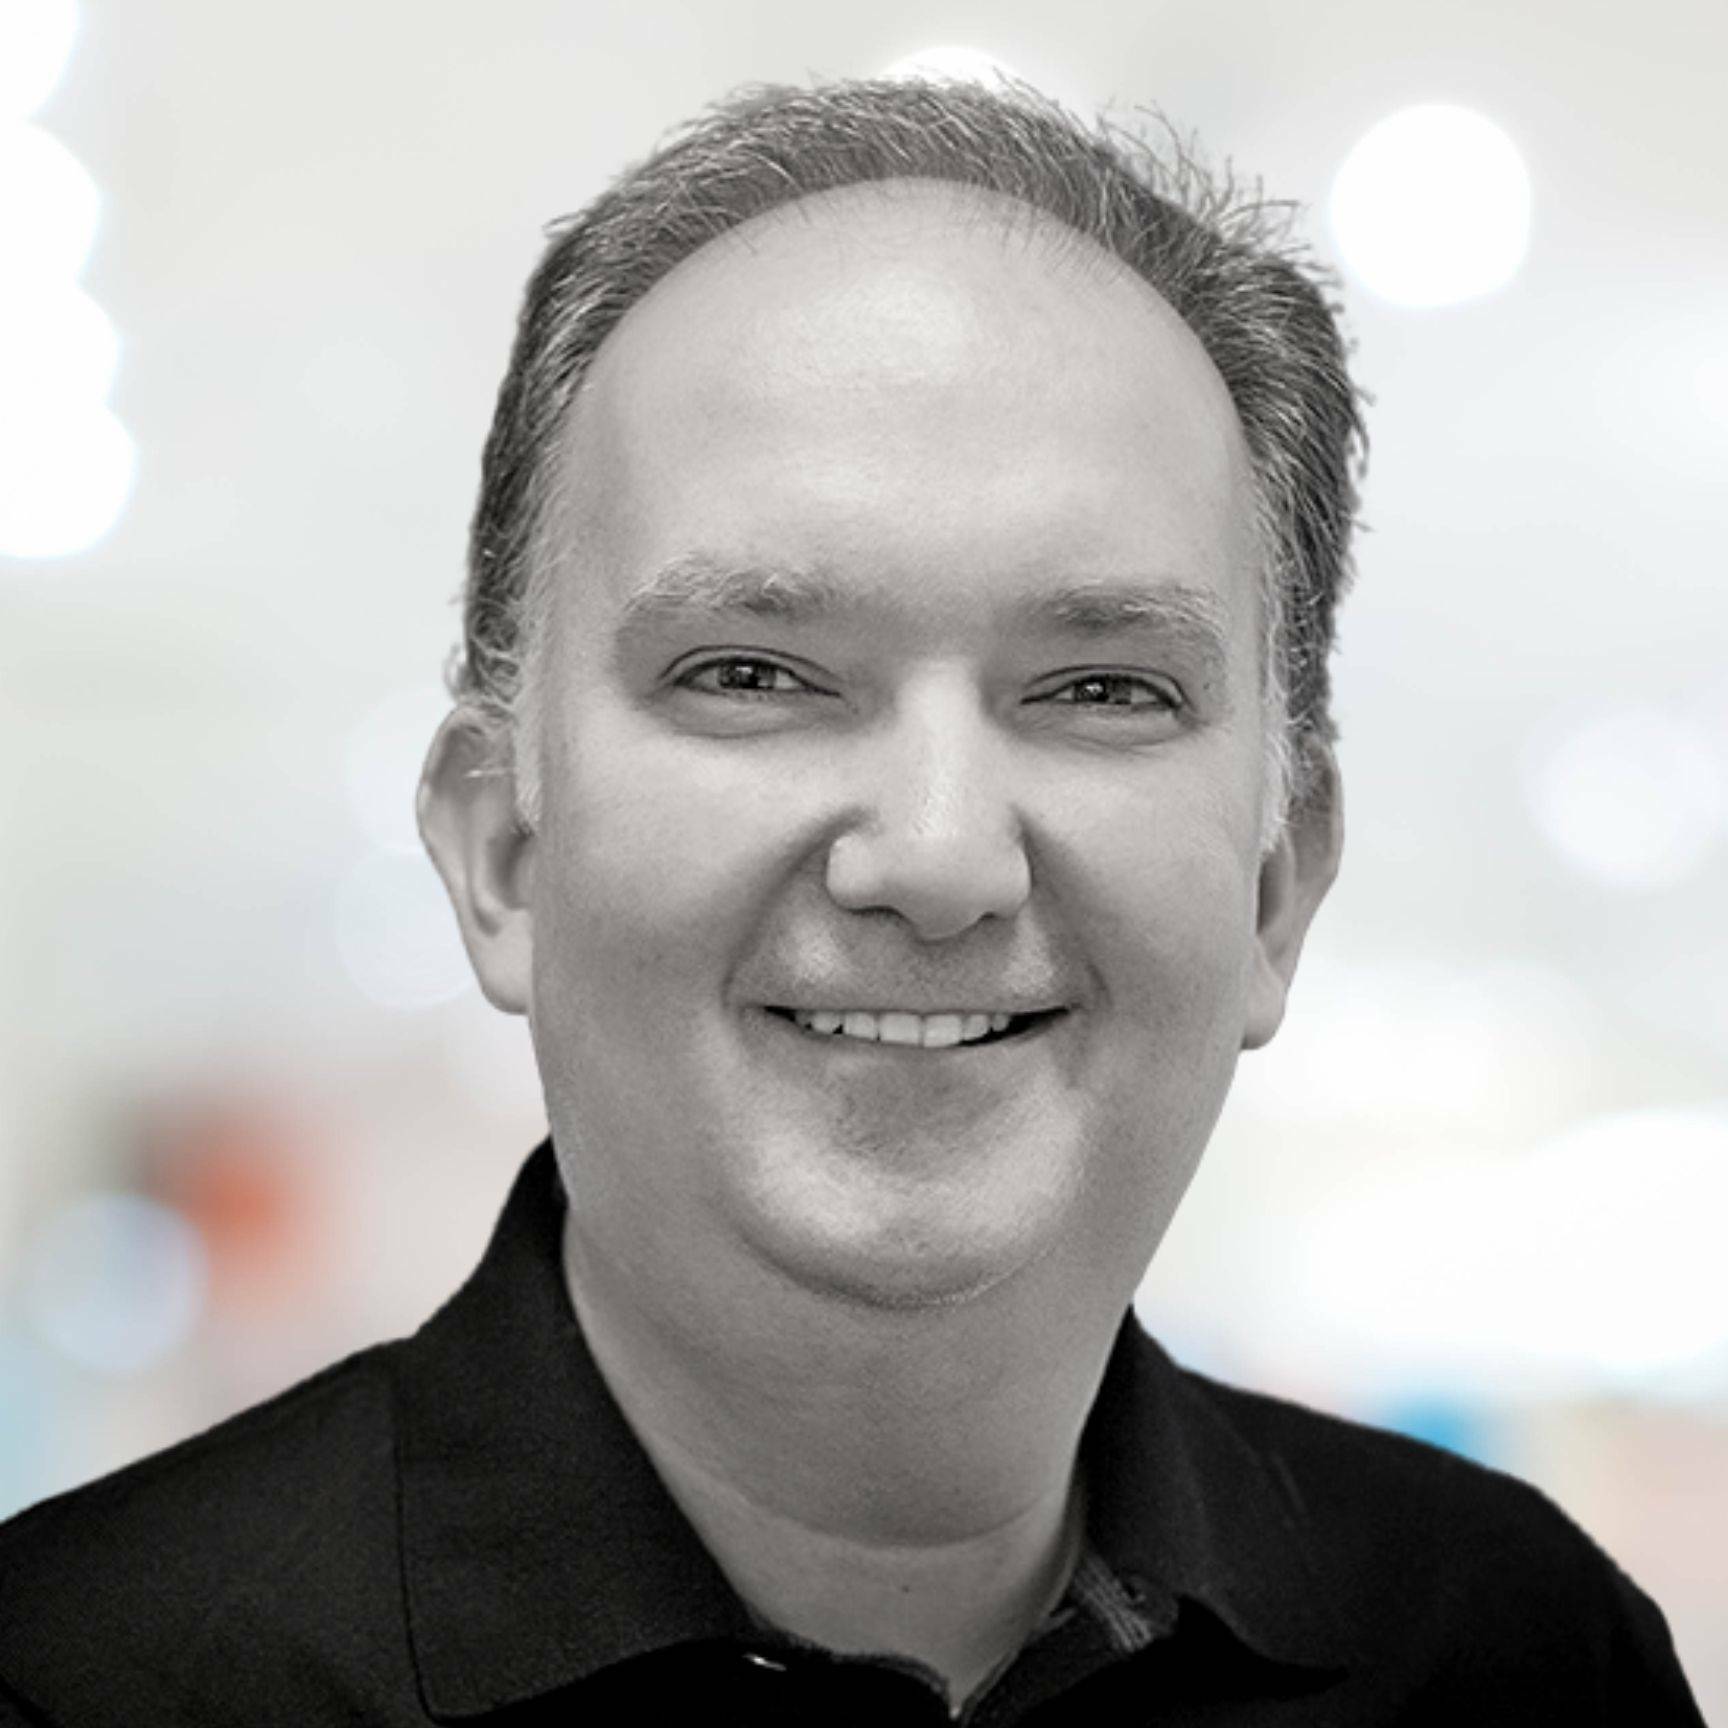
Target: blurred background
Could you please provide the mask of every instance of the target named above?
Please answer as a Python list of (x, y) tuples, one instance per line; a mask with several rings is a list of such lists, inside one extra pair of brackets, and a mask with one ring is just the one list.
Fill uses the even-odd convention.
[(1277, 4), (1272, 0), (704, 5), (600, 0), (304, 0), (290, 9), (205, 0), (0, 0), (0, 1515), (186, 1435), (358, 1346), (413, 1328), (468, 1270), (543, 1119), (524, 1029), (479, 999), (411, 821), (414, 775), (438, 716), (480, 444), (543, 223), (579, 205), (671, 125), (738, 82), (998, 63), (1080, 108), (1154, 102), (1213, 157), (1306, 207), (1302, 232), (1339, 274), (1373, 407), (1365, 535), (1336, 671), (1352, 841), (1276, 1045), (1246, 1060), (1214, 1148), (1141, 1296), (1145, 1317), (1192, 1365), (1433, 1439), (1541, 1484), (1663, 1604), (1704, 1709), (1728, 1719), (1728, 179), (1728, 11), (1716, 0)]

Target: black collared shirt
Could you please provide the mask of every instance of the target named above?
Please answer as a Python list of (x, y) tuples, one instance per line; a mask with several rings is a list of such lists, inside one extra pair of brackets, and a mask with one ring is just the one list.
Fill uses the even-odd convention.
[[(0, 1529), (0, 1720), (83, 1728), (221, 1724), (632, 1723), (945, 1724), (953, 1719), (936, 1677), (912, 1661), (843, 1659), (760, 1626), (672, 1502), (599, 1376), (568, 1303), (558, 1261), (563, 1198), (549, 1146), (524, 1167), (483, 1261), (465, 1287), (413, 1339), (368, 1350), (198, 1438), (24, 1514)], [(1371, 1724), (1700, 1724), (1658, 1611), (1581, 1532), (1530, 1487), (1415, 1443), (1211, 1382), (1177, 1368), (1127, 1318), (1084, 1438), (1087, 1544), (1067, 1596), (965, 1713), (978, 1728), (1055, 1723), (1354, 1728)]]

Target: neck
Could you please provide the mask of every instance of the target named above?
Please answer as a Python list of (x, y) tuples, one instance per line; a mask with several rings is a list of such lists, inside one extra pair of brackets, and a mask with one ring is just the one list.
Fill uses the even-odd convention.
[(724, 1295), (677, 1280), (647, 1280), (584, 1237), (572, 1214), (565, 1231), (565, 1276), (598, 1367), (665, 1484), (747, 1605), (778, 1628), (841, 1652), (911, 1656), (940, 1672), (958, 1701), (1018, 1648), (1067, 1583), (1083, 1525), (1076, 1462), (1079, 1441), (1122, 1309), (1060, 1287), (1055, 1272), (1037, 1266), (974, 1301), (926, 1310), (880, 1309), (805, 1290), (758, 1269), (733, 1279)]

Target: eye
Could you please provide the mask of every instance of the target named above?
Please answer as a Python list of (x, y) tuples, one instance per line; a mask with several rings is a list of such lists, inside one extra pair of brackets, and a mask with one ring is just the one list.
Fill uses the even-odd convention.
[(681, 673), (676, 681), (679, 687), (709, 694), (755, 698), (815, 692), (816, 687), (778, 662), (755, 656), (730, 655), (703, 662)]
[(1072, 679), (1034, 699), (1047, 703), (1091, 709), (1101, 708), (1139, 714), (1179, 712), (1185, 705), (1180, 693), (1170, 686), (1142, 675), (1118, 672), (1094, 672)]

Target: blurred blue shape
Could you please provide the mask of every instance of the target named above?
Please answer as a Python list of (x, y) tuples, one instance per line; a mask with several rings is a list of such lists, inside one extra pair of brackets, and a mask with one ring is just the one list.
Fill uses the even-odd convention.
[(70, 1361), (97, 1374), (128, 1377), (153, 1367), (181, 1344), (202, 1311), (207, 1281), (206, 1255), (197, 1231), (176, 1212), (152, 1200), (126, 1193), (94, 1193), (75, 1199), (42, 1223), (26, 1248), (24, 1288), (25, 1309), (38, 1335)]
[(50, 1491), (48, 1467), (57, 1415), (55, 1373), (43, 1353), (26, 1340), (0, 1332), (0, 1518), (8, 1517)]
[(1400, 1395), (1360, 1412), (1362, 1419), (1485, 1465), (1503, 1469), (1504, 1449), (1498, 1423), (1484, 1407), (1443, 1392), (1428, 1391)]

